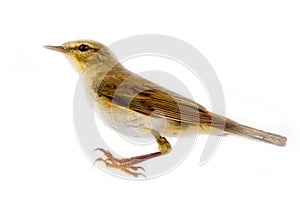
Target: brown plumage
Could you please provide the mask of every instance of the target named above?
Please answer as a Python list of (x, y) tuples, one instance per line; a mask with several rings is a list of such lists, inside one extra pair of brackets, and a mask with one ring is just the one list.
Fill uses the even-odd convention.
[(108, 71), (105, 76), (96, 92), (98, 95), (107, 97), (111, 101), (123, 107), (129, 108), (132, 110), (145, 115), (155, 115), (159, 117), (162, 116), (171, 120), (186, 124), (197, 124), (210, 126), (224, 131), (228, 133), (255, 139), (281, 146), (284, 146), (286, 142), (286, 138), (279, 135), (270, 133), (240, 124), (228, 118), (209, 112), (206, 108), (194, 101), (143, 78), (127, 70), (120, 64), (118, 64)]
[[(136, 177), (142, 174), (130, 171), (139, 169), (133, 165), (171, 151), (171, 146), (165, 138), (160, 135), (158, 129), (154, 129), (149, 120), (150, 115), (158, 120), (166, 119), (168, 124), (166, 128), (162, 133), (170, 135), (177, 135), (180, 130), (186, 131), (190, 128), (196, 128), (205, 133), (216, 132), (219, 134), (223, 132), (255, 139), (280, 146), (284, 146), (287, 139), (282, 136), (260, 130), (240, 124), (228, 118), (210, 112), (204, 107), (194, 101), (143, 78), (129, 71), (120, 64), (112, 52), (106, 46), (94, 41), (83, 40), (81, 41), (74, 41), (66, 43), (61, 46), (46, 46), (47, 48), (61, 52), (68, 56), (75, 65), (78, 72), (83, 73), (88, 92), (94, 99), (98, 105), (98, 107), (110, 120), (112, 115), (116, 115), (118, 120), (126, 127), (131, 128), (135, 128), (141, 131), (146, 131), (154, 136), (158, 144), (159, 152), (152, 153), (125, 159), (116, 159), (107, 151), (101, 148), (97, 149), (104, 153), (107, 158), (106, 160), (100, 158), (96, 161), (102, 161), (109, 167), (117, 168), (127, 173)], [(124, 112), (130, 113), (133, 117), (128, 122), (124, 121)], [(113, 114), (111, 108), (117, 108), (116, 114)], [(124, 131), (128, 133), (136, 133), (136, 131)]]

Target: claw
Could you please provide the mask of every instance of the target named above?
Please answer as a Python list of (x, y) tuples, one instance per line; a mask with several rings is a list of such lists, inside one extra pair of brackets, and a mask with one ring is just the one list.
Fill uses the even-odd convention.
[(112, 157), (113, 157), (111, 153), (107, 151), (102, 148), (97, 148), (93, 151), (95, 152), (98, 151), (103, 152), (104, 155), (109, 158)]
[(101, 158), (97, 158), (94, 162), (93, 165), (95, 166), (97, 162), (101, 162), (101, 161), (105, 163), (107, 162), (103, 161), (105, 160)]
[[(130, 160), (132, 160), (131, 158), (125, 159), (118, 159), (113, 156), (110, 152), (105, 150), (102, 148), (98, 148), (93, 151), (96, 152), (94, 151), (98, 151), (102, 152), (105, 155), (106, 159), (101, 158), (97, 158), (94, 163), (94, 165), (98, 162), (102, 162), (109, 168), (113, 168), (118, 169), (132, 176), (138, 178), (136, 177), (143, 176), (145, 179), (146, 177), (144, 174), (136, 172), (133, 172), (134, 171), (142, 170), (144, 173), (145, 171), (143, 167), (130, 165)], [(129, 169), (134, 170), (132, 171), (131, 172)]]
[(131, 170), (138, 171), (136, 170), (141, 169), (144, 173), (145, 171), (145, 169), (143, 167), (139, 166), (130, 166), (132, 167), (128, 167), (128, 169), (133, 169)]
[(93, 151), (95, 152), (98, 151), (102, 151), (103, 153), (107, 152), (102, 148), (97, 148)]
[(120, 169), (123, 171), (128, 174), (134, 176), (132, 177), (138, 178), (140, 176), (144, 177), (146, 180), (146, 176), (144, 174), (140, 173), (133, 172), (128, 170), (128, 168), (126, 169)]

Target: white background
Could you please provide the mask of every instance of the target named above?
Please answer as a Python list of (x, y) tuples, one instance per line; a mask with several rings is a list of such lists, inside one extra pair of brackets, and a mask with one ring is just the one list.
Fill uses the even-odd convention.
[[(299, 126), (299, 93), (300, 49), (300, 6), (298, 1), (255, 1), (186, 1), (179, 3), (172, 1), (69, 1), (27, 1), (1, 2), (1, 46), (0, 50), (1, 66), (0, 88), (1, 102), (0, 123), (1, 127), (0, 140), (0, 211), (128, 211), (186, 210), (191, 211), (299, 211), (300, 179), (300, 141), (296, 133)], [(202, 52), (212, 65), (217, 73), (224, 89), (228, 116), (246, 124), (285, 135), (288, 139), (287, 146), (283, 148), (231, 136), (224, 138), (214, 157), (205, 166), (198, 166), (200, 155), (206, 140), (199, 136), (198, 142), (190, 156), (175, 170), (157, 179), (145, 181), (128, 181), (113, 177), (95, 168), (82, 151), (77, 141), (73, 125), (72, 108), (74, 90), (78, 77), (62, 55), (43, 49), (44, 44), (57, 44), (76, 39), (90, 39), (97, 40), (107, 45), (125, 37), (147, 33), (152, 33), (169, 35), (186, 41)]]

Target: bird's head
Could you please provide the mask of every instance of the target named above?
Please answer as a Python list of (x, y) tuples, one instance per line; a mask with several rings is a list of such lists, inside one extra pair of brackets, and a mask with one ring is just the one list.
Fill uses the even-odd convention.
[(81, 73), (88, 63), (92, 60), (96, 58), (97, 59), (101, 59), (101, 56), (109, 54), (109, 50), (102, 44), (98, 42), (94, 41), (86, 40), (79, 40), (77, 41), (72, 41), (65, 43), (60, 46), (45, 46), (45, 48), (61, 52), (67, 56), (74, 64), (75, 62), (75, 67), (79, 73)]

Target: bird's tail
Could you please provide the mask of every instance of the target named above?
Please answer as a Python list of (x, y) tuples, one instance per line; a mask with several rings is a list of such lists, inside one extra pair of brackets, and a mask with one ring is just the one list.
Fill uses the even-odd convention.
[[(286, 144), (287, 138), (283, 136), (280, 135), (267, 132), (257, 129), (240, 124), (232, 120), (219, 115), (213, 114), (212, 125), (217, 128), (222, 129), (226, 132), (228, 133), (237, 135), (258, 140), (280, 146), (285, 146)], [(221, 126), (213, 123), (221, 123), (222, 121), (223, 125)]]

